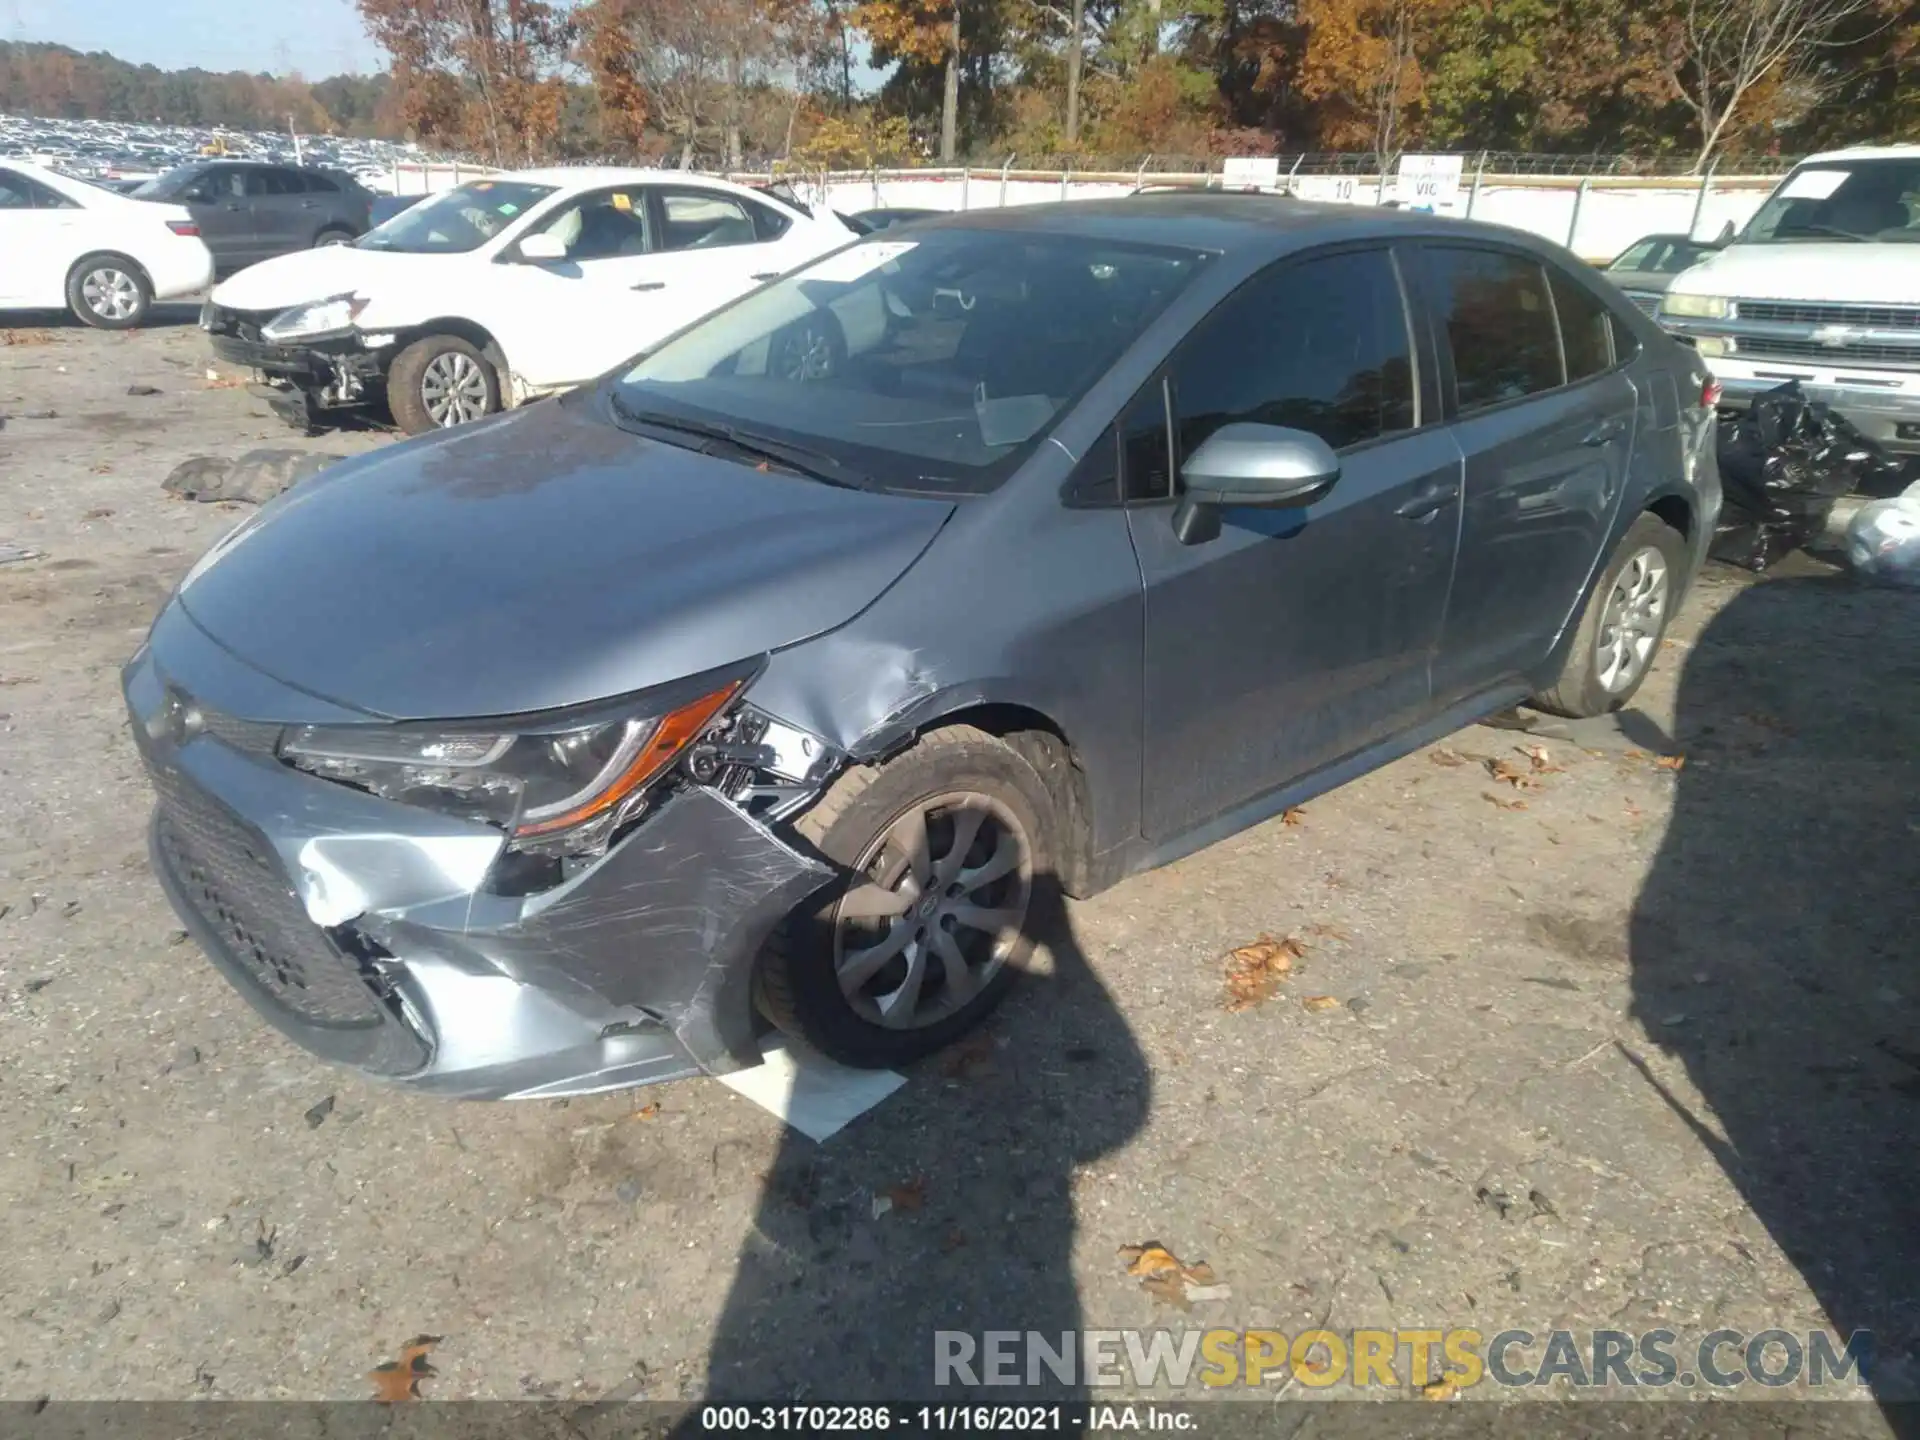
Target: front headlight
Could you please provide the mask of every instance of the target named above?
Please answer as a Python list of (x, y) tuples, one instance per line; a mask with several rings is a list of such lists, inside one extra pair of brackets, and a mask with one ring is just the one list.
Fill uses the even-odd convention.
[(352, 294), (345, 294), (292, 307), (282, 312), (261, 327), (262, 337), (269, 341), (285, 341), (347, 331), (370, 302), (367, 298)]
[(582, 855), (603, 851), (614, 832), (644, 806), (647, 788), (745, 688), (738, 677), (682, 703), (648, 705), (643, 701), (493, 729), (420, 726), (410, 724), (291, 728), (281, 737), (280, 758), (298, 769), (390, 799), (494, 825), (509, 832), (509, 849), (548, 855)]
[(1662, 299), (1661, 314), (1692, 318), (1723, 319), (1728, 316), (1728, 300), (1722, 295), (1677, 294), (1670, 292)]

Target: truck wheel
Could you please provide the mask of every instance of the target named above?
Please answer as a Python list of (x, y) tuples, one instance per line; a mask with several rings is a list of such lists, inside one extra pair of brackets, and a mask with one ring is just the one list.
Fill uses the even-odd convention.
[(1050, 871), (1041, 816), (1050, 812), (1045, 785), (1030, 763), (1009, 745), (975, 728), (957, 726), (933, 732), (883, 766), (850, 768), (794, 826), (845, 873), (819, 905), (791, 916), (768, 942), (756, 980), (760, 1007), (776, 1025), (841, 1063), (870, 1069), (904, 1064), (937, 1050), (975, 1026), (1003, 998), (1030, 952), (1034, 885)]
[(387, 384), (389, 406), (395, 422), (410, 436), (441, 428), (447, 428), (495, 413), (500, 407), (499, 380), (491, 364), (473, 345), (455, 336), (433, 335), (414, 342), (396, 356), (389, 370)]
[(356, 236), (352, 230), (342, 227), (328, 227), (319, 232), (314, 242), (314, 248), (354, 244)]
[(117, 330), (135, 327), (145, 318), (153, 299), (151, 286), (138, 265), (122, 255), (106, 253), (86, 256), (70, 270), (65, 291), (69, 307), (77, 319), (96, 328)]
[(1621, 708), (1634, 696), (1649, 671), (1682, 588), (1688, 560), (1687, 542), (1677, 531), (1653, 514), (1641, 514), (1629, 528), (1589, 598), (1560, 676), (1550, 688), (1533, 698), (1538, 708), (1570, 718), (1592, 717)]

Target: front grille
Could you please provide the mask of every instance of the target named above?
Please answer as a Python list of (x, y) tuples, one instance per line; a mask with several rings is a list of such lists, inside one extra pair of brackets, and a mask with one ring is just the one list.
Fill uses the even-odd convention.
[(157, 832), (162, 859), (187, 901), (219, 938), (230, 956), (270, 999), (310, 1024), (333, 1028), (378, 1025), (386, 1018), (381, 1002), (362, 976), (359, 962), (334, 944), (306, 915), (275, 857), (217, 802), (164, 769), (155, 766), (151, 774), (160, 802)]
[(1857, 304), (1739, 300), (1735, 304), (1738, 319), (1809, 325), (1841, 325), (1877, 329), (1920, 330), (1920, 306), (1894, 306)]
[(1781, 358), (1830, 366), (1877, 365), (1920, 369), (1920, 345), (1854, 343), (1832, 346), (1811, 340), (1742, 336), (1737, 339), (1737, 354), (1742, 358)]

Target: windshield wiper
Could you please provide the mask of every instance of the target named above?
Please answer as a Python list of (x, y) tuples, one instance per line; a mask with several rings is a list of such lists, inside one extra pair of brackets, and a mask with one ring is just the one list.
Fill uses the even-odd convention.
[[(636, 424), (680, 433), (726, 445), (744, 454), (756, 456), (822, 482), (855, 489), (864, 488), (867, 478), (823, 451), (766, 437), (734, 427), (632, 408), (615, 391), (611, 403), (622, 418)], [(700, 453), (710, 453), (703, 446)]]
[(1804, 234), (1827, 236), (1834, 236), (1853, 241), (1871, 243), (1870, 237), (1836, 227), (1817, 223), (1808, 223), (1794, 225), (1791, 230), (1787, 232), (1789, 236)]

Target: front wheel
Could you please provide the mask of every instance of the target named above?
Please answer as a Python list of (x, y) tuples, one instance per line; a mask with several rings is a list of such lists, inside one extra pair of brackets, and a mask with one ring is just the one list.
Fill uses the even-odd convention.
[(392, 362), (387, 383), (389, 406), (396, 423), (410, 436), (479, 419), (500, 410), (499, 380), (490, 362), (471, 344), (454, 336), (436, 335), (418, 340), (401, 351)]
[(144, 320), (152, 301), (152, 289), (138, 266), (123, 256), (107, 254), (87, 257), (74, 267), (68, 278), (66, 294), (70, 310), (82, 322), (97, 328), (116, 330), (132, 328)]
[(905, 1064), (932, 1052), (971, 1029), (1003, 998), (1030, 952), (1034, 889), (1049, 869), (1041, 816), (1049, 812), (1045, 786), (1031, 764), (1006, 743), (968, 726), (935, 731), (885, 765), (846, 772), (795, 827), (844, 872), (824, 903), (792, 916), (769, 942), (757, 980), (760, 1005), (776, 1025), (841, 1063), (868, 1068)]
[(1684, 537), (1655, 515), (1641, 514), (1629, 528), (1589, 598), (1560, 676), (1550, 688), (1533, 698), (1540, 709), (1571, 718), (1596, 716), (1621, 708), (1634, 696), (1649, 671), (1683, 586), (1689, 555)]

